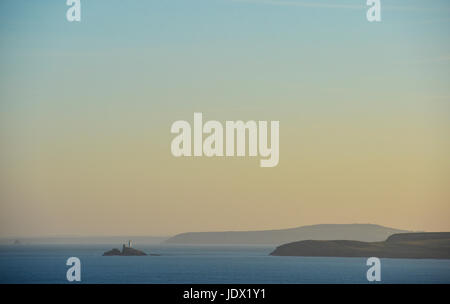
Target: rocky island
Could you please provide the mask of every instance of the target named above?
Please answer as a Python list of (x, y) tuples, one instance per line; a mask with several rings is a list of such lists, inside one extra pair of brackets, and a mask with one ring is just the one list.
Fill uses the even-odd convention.
[(131, 243), (131, 241), (130, 240), (128, 246), (126, 246), (123, 243), (122, 250), (121, 252), (119, 249), (115, 248), (111, 250), (107, 251), (102, 255), (105, 256), (144, 256), (148, 255), (144, 252), (134, 248), (132, 248)]
[(294, 242), (282, 245), (276, 248), (270, 255), (277, 256), (304, 256), (327, 257), (367, 257), (390, 258), (438, 259), (450, 259), (450, 232), (431, 232), (429, 233), (402, 233), (392, 235), (382, 242), (366, 242), (346, 240), (309, 240)]

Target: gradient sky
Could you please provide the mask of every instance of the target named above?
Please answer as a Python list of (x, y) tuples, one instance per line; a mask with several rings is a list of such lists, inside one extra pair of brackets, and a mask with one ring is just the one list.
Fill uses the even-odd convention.
[[(81, 23), (67, 23), (65, 1), (1, 0), (0, 9), (0, 236), (97, 235), (166, 235), (189, 231), (274, 229), (324, 223), (373, 223), (404, 229), (434, 231), (450, 231), (450, 2), (446, 0), (382, 0), (382, 23), (367, 23), (365, 0), (282, 1), (268, 0), (207, 0), (121, 1), (82, 0)], [(170, 125), (178, 119), (193, 121), (193, 112), (203, 112), (204, 120), (280, 120), (280, 162), (276, 168), (260, 168), (258, 158), (174, 158), (170, 152)]]

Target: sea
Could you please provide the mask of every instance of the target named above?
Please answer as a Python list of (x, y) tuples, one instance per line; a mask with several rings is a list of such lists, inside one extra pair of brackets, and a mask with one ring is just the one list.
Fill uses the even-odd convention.
[[(113, 248), (121, 248), (117, 244), (85, 245), (61, 245), (57, 244), (45, 245), (0, 245), (0, 283), (28, 283), (35, 284), (58, 283), (74, 283), (67, 281), (66, 274), (71, 266), (65, 265), (69, 257), (77, 257), (80, 261), (81, 284), (99, 283), (126, 284), (256, 284), (348, 284), (352, 283), (361, 284), (369, 283), (366, 274), (370, 267), (366, 265), (367, 258), (294, 257), (269, 256), (269, 253), (274, 250), (274, 246), (231, 246), (226, 245), (214, 246), (194, 246), (154, 244), (135, 246), (147, 253), (159, 254), (161, 256), (101, 256), (104, 252)], [(389, 284), (398, 283), (426, 284), (441, 283), (450, 283), (450, 260), (424, 259), (381, 259), (381, 283)]]

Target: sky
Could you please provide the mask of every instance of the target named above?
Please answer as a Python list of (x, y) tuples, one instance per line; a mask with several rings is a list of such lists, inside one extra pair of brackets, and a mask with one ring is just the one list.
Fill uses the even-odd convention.
[[(369, 23), (366, 19), (366, 6), (363, 0), (282, 1), (270, 0), (209, 0), (121, 1), (81, 0), (81, 22), (67, 22), (65, 1), (3, 0), (0, 7), (0, 236), (105, 235), (168, 235), (190, 231), (247, 230), (276, 229), (323, 223), (371, 223), (404, 229), (427, 231), (450, 231), (450, 35), (450, 2), (443, 0), (382, 0), (382, 22)], [(193, 121), (193, 112), (203, 112), (203, 120), (280, 120), (280, 162), (275, 168), (260, 168), (259, 157), (224, 158), (174, 158), (170, 151), (170, 125), (177, 120)]]

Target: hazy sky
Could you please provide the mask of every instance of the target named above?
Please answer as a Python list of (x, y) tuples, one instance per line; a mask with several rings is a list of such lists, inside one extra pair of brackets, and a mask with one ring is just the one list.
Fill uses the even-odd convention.
[[(188, 231), (273, 229), (323, 223), (373, 223), (405, 229), (433, 231), (450, 229), (450, 2), (446, 0), (382, 0), (382, 23), (367, 23), (365, 0), (282, 1), (270, 0), (210, 0), (118, 1), (82, 0), (81, 23), (66, 21), (66, 1), (35, 1), (1, 0), (0, 9), (0, 236), (77, 235), (165, 235)], [(170, 125), (177, 120), (193, 121), (193, 112), (203, 112), (204, 120), (280, 120), (280, 162), (276, 168), (260, 168), (258, 158), (174, 158), (170, 152)]]

